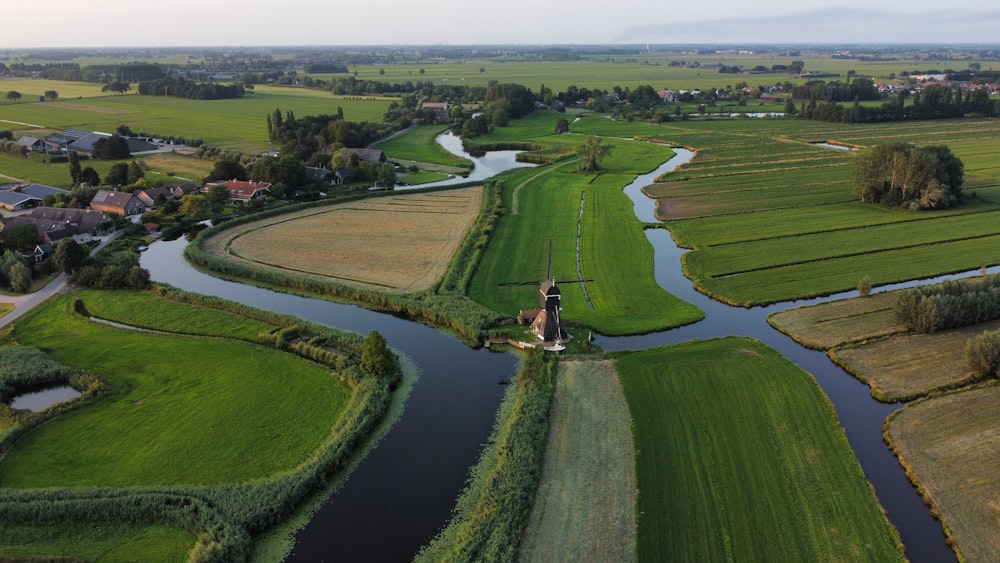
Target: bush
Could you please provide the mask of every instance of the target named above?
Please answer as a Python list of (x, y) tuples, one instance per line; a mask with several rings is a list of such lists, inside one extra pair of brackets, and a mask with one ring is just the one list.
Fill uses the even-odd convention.
[(858, 292), (861, 297), (869, 297), (871, 293), (872, 287), (872, 282), (870, 277), (866, 275), (859, 281), (858, 288)]
[(1000, 368), (1000, 330), (986, 331), (969, 340), (966, 346), (965, 355), (968, 368), (976, 377), (998, 377)]

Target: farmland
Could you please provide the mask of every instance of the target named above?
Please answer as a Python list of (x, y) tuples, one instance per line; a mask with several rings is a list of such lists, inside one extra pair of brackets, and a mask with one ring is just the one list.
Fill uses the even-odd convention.
[(734, 338), (699, 342), (629, 354), (616, 361), (631, 413), (637, 454), (638, 510), (637, 552), (639, 561), (692, 560), (853, 560), (884, 561), (904, 559), (894, 534), (854, 458), (829, 404), (813, 380), (774, 351), (754, 341)]
[(560, 361), (557, 378), (550, 431), (542, 477), (531, 518), (522, 543), (520, 557), (521, 561), (540, 561), (595, 560), (624, 562), (635, 561), (635, 478), (634, 451), (630, 429), (631, 419), (612, 361)]
[[(675, 143), (698, 150), (693, 162), (644, 190), (657, 200), (657, 208), (680, 245), (695, 249), (684, 257), (685, 272), (701, 290), (722, 300), (741, 305), (771, 303), (792, 298), (816, 296), (852, 289), (865, 274), (877, 285), (1000, 264), (1000, 247), (995, 230), (1000, 192), (996, 164), (979, 155), (1000, 147), (995, 121), (963, 120), (961, 129), (948, 121), (843, 127), (792, 120), (742, 120), (671, 123), (663, 126), (633, 126), (588, 118), (573, 124), (573, 131), (606, 135), (629, 132)], [(869, 207), (858, 202), (850, 187), (852, 154), (810, 145), (814, 140), (834, 140), (851, 145), (868, 146), (888, 139), (953, 145), (960, 159), (968, 155), (966, 191), (975, 194), (966, 205), (941, 212), (916, 212)]]
[(1000, 537), (996, 533), (996, 500), (1000, 494), (1000, 481), (992, 477), (1000, 451), (997, 429), (1000, 419), (1000, 387), (991, 385), (986, 387), (955, 392), (914, 403), (898, 411), (888, 422), (887, 438), (912, 477), (918, 481), (922, 494), (931, 504), (954, 542), (962, 560), (973, 562), (994, 560), (1000, 551)]
[(281, 216), (228, 230), (206, 242), (205, 250), (218, 257), (252, 263), (257, 266), (280, 270), (302, 276), (333, 280), (349, 285), (399, 293), (410, 293), (426, 289), (443, 275), (457, 246), (464, 238), (471, 223), (478, 215), (482, 202), (482, 188), (467, 188), (454, 191), (384, 197)]

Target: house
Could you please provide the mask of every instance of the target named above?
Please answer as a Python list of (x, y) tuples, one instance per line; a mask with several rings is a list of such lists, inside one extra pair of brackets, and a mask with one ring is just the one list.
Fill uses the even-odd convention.
[(349, 169), (345, 168), (337, 171), (334, 175), (332, 183), (335, 185), (343, 185), (349, 183), (351, 179), (351, 173)]
[(105, 212), (89, 209), (38, 207), (22, 217), (40, 226), (54, 243), (68, 235), (81, 242), (88, 242), (91, 238), (105, 233), (107, 229), (114, 230), (114, 223)]
[(16, 144), (24, 147), (28, 150), (34, 152), (45, 152), (46, 146), (42, 140), (33, 137), (23, 136), (15, 142)]
[(185, 195), (190, 195), (199, 193), (199, 188), (194, 184), (178, 184), (168, 188), (172, 192), (174, 199), (179, 199)]
[(89, 205), (90, 209), (98, 210), (108, 213), (115, 213), (123, 217), (131, 217), (139, 215), (147, 210), (147, 206), (133, 193), (101, 189), (95, 194)]
[(153, 208), (161, 203), (175, 199), (174, 191), (170, 188), (164, 187), (156, 187), (134, 192), (136, 196), (147, 208)]
[(376, 149), (358, 148), (348, 148), (344, 150), (349, 151), (358, 157), (359, 160), (364, 161), (379, 163), (387, 162), (387, 158), (384, 151)]
[(333, 184), (335, 180), (335, 176), (334, 172), (328, 169), (324, 168), (305, 166), (305, 172), (307, 181), (312, 182), (326, 182)]
[(448, 102), (424, 102), (420, 109), (432, 111), (436, 119), (434, 119), (435, 123), (440, 123), (450, 121), (449, 106)]
[(205, 185), (206, 188), (218, 185), (223, 185), (228, 189), (229, 193), (227, 200), (227, 205), (246, 205), (257, 199), (262, 199), (270, 193), (271, 188), (271, 184), (267, 182), (244, 181), (233, 179), (223, 182), (212, 182)]

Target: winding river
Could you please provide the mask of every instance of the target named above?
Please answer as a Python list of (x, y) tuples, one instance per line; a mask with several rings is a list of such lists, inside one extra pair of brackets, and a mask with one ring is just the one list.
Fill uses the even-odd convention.
[[(422, 370), (398, 422), (298, 534), (290, 561), (404, 561), (409, 559), (445, 525), (466, 478), (490, 432), (504, 390), (497, 382), (517, 372), (515, 356), (471, 349), (447, 334), (414, 322), (353, 306), (290, 295), (213, 278), (188, 267), (182, 256), (184, 240), (154, 243), (142, 257), (142, 265), (150, 270), (153, 280), (200, 293), (214, 295), (364, 334), (377, 328), (393, 347), (408, 355)], [(666, 290), (704, 309), (707, 318), (698, 323), (670, 331), (624, 338), (596, 337), (596, 344), (606, 350), (638, 349), (698, 339), (735, 335), (754, 337), (773, 347), (814, 376), (835, 407), (849, 441), (891, 522), (899, 531), (911, 562), (956, 560), (940, 528), (906, 478), (900, 465), (882, 442), (882, 421), (900, 405), (884, 405), (871, 398), (867, 387), (836, 366), (823, 353), (805, 349), (767, 325), (765, 316), (774, 311), (821, 300), (785, 303), (763, 308), (744, 309), (727, 306), (698, 293), (680, 271), (681, 253), (665, 229), (649, 229), (647, 235), (655, 249), (656, 279)], [(625, 190), (635, 202), (637, 215), (643, 222), (654, 223), (653, 202), (640, 193), (642, 186), (693, 157), (689, 151), (676, 148), (677, 154), (657, 170), (639, 177)], [(492, 163), (493, 173), (515, 165), (512, 153), (507, 165)]]

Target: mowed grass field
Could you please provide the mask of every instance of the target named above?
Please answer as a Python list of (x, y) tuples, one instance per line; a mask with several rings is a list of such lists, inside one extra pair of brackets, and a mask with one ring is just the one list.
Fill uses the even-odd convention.
[(182, 563), (189, 560), (189, 553), (196, 540), (195, 535), (187, 531), (165, 526), (152, 526), (104, 524), (100, 525), (77, 522), (70, 526), (0, 526), (0, 551), (5, 557), (18, 558), (28, 561), (49, 558), (53, 560), (64, 560), (68, 558), (87, 561), (154, 561), (166, 563)]
[[(118, 125), (127, 124), (133, 131), (165, 136), (181, 136), (192, 139), (202, 139), (210, 146), (245, 152), (263, 151), (272, 148), (267, 137), (266, 116), (278, 108), (283, 112), (292, 111), (296, 116), (336, 114), (338, 106), (343, 108), (345, 119), (352, 121), (379, 121), (393, 99), (379, 96), (351, 97), (336, 96), (327, 91), (301, 88), (260, 85), (242, 98), (229, 100), (189, 100), (169, 97), (145, 96), (132, 93), (121, 95), (105, 95), (100, 93), (100, 85), (96, 85), (92, 95), (76, 99), (61, 99), (55, 102), (40, 102), (23, 99), (21, 103), (0, 105), (0, 129), (9, 129), (18, 134), (31, 135), (35, 128), (55, 129), (78, 128), (112, 133)], [(50, 81), (30, 81), (34, 88), (46, 90)], [(51, 89), (59, 91), (63, 83), (55, 83)]]
[[(671, 157), (670, 150), (662, 146), (619, 139), (604, 139), (615, 148), (603, 164), (607, 171), (596, 176), (576, 172), (575, 160), (539, 169), (522, 169), (503, 176), (503, 203), (506, 213), (497, 224), (468, 291), (471, 298), (497, 311), (513, 315), (519, 310), (539, 307), (538, 284), (550, 273), (562, 290), (562, 322), (592, 328), (606, 334), (636, 334), (682, 325), (701, 319), (703, 312), (669, 294), (656, 284), (653, 274), (653, 250), (634, 214), (632, 202), (621, 190), (638, 174), (648, 172)], [(542, 115), (527, 121), (528, 130), (540, 123), (543, 136), (522, 139), (572, 150), (573, 145), (587, 142), (585, 135), (555, 135), (548, 126), (552, 115)], [(583, 279), (593, 308), (589, 306), (579, 279)], [(577, 270), (577, 241), (579, 231), (579, 274)], [(550, 240), (552, 264), (549, 273)]]
[(532, 514), (520, 548), (519, 561), (545, 563), (553, 561), (612, 561), (625, 563), (636, 560), (635, 546), (636, 520), (635, 499), (636, 495), (635, 454), (631, 434), (631, 416), (612, 360), (561, 360), (559, 365), (544, 466)]
[(481, 210), (483, 194), (481, 186), (447, 191), (378, 197), (279, 216), (229, 229), (209, 239), (202, 248), (220, 258), (250, 262), (259, 267), (281, 270), (291, 275), (331, 280), (353, 286), (397, 293), (412, 293), (426, 289), (443, 276), (457, 248)]
[(631, 353), (616, 361), (632, 417), (638, 480), (638, 561), (903, 561), (903, 555), (895, 532), (885, 517), (850, 448), (829, 403), (813, 379), (771, 349), (753, 340), (728, 338)]
[(875, 293), (867, 298), (851, 298), (777, 312), (768, 317), (769, 324), (801, 344), (810, 348), (826, 350), (839, 345), (875, 339), (906, 331), (906, 327), (897, 321), (891, 309), (896, 294), (891, 292)]
[[(13, 336), (19, 343), (41, 348), (62, 364), (90, 370), (109, 382), (114, 391), (110, 397), (84, 406), (34, 430), (17, 442), (0, 463), (0, 485), (15, 488), (233, 483), (269, 476), (296, 466), (314, 452), (327, 437), (351, 394), (347, 385), (330, 376), (328, 369), (285, 353), (234, 340), (147, 333), (115, 328), (86, 320), (72, 312), (75, 295), (67, 294), (54, 298), (16, 323)], [(222, 319), (214, 326), (225, 327), (233, 321)]]
[(886, 435), (911, 477), (919, 482), (921, 491), (943, 523), (962, 561), (975, 562), (996, 561), (1000, 550), (1000, 536), (997, 532), (997, 500), (1000, 496), (1000, 480), (996, 476), (996, 461), (1000, 456), (1000, 387), (992, 385), (987, 387), (959, 391), (910, 404), (895, 413), (888, 422)]
[[(694, 249), (684, 257), (685, 273), (706, 293), (733, 304), (755, 305), (851, 290), (867, 274), (876, 285), (973, 269), (1000, 263), (1000, 233), (994, 228), (1000, 218), (1000, 177), (995, 160), (988, 157), (1000, 149), (1000, 127), (995, 120), (970, 119), (846, 126), (790, 119), (755, 119), (676, 122), (660, 125), (620, 124), (604, 119), (586, 118), (572, 124), (573, 131), (605, 135), (620, 134), (642, 135), (669, 141), (697, 150), (695, 160), (644, 190), (657, 200), (657, 209), (680, 245)], [(966, 193), (972, 196), (966, 205), (945, 211), (919, 212), (880, 208), (860, 203), (851, 191), (853, 153), (814, 146), (814, 141), (833, 141), (865, 147), (892, 141), (948, 145), (966, 164)]]

